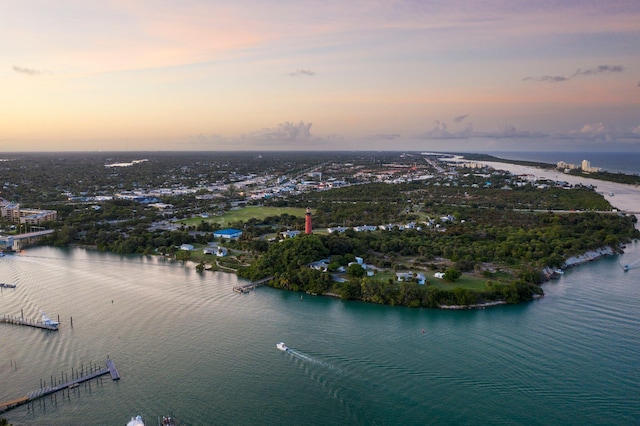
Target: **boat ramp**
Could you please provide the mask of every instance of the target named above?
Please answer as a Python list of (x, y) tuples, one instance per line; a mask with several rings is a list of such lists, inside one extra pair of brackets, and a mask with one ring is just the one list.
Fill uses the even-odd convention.
[(239, 293), (247, 293), (255, 289), (255, 288), (266, 284), (274, 278), (273, 276), (270, 276), (247, 284), (236, 286), (233, 287), (233, 291)]
[(0, 412), (3, 412), (33, 401), (45, 396), (50, 395), (65, 389), (72, 389), (79, 386), (79, 384), (83, 383), (107, 374), (111, 375), (112, 380), (119, 380), (120, 376), (113, 362), (114, 361), (107, 356), (106, 366), (99, 369), (91, 369), (86, 375), (84, 371), (75, 378), (71, 380), (50, 386), (43, 386), (35, 391), (29, 392), (26, 396), (14, 399), (0, 404)]

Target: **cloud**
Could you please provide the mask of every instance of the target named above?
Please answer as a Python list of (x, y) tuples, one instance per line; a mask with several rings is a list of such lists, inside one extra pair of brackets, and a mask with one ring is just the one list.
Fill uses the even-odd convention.
[(523, 80), (525, 81), (530, 80), (542, 82), (548, 82), (552, 83), (565, 81), (570, 79), (571, 77), (558, 76), (544, 75), (546, 76), (536, 77), (525, 77)]
[(601, 135), (606, 133), (610, 130), (601, 122), (597, 122), (599, 123), (585, 124), (577, 133), (589, 135)]
[[(506, 124), (502, 127), (494, 130), (486, 131), (475, 130), (472, 122), (466, 122), (464, 127), (455, 130), (449, 129), (446, 122), (436, 120), (433, 128), (418, 136), (423, 139), (456, 139), (491, 138), (495, 139), (518, 138), (544, 138), (549, 135), (539, 132), (535, 132), (524, 130), (518, 130), (513, 124)], [(463, 121), (468, 115), (463, 115), (454, 118), (454, 122), (459, 123)]]
[(27, 75), (31, 76), (35, 76), (40, 75), (43, 73), (39, 70), (30, 68), (22, 67), (14, 65), (13, 70), (18, 73)]
[(583, 141), (590, 141), (598, 143), (631, 142), (637, 143), (640, 138), (640, 125), (632, 129), (624, 129), (607, 126), (607, 125), (601, 122), (587, 123), (579, 129), (571, 131), (566, 134), (556, 135), (555, 136), (568, 139), (573, 139)]
[(489, 138), (499, 138), (497, 139), (506, 138), (543, 138), (548, 136), (547, 134), (540, 132), (534, 132), (526, 130), (518, 130), (514, 125), (510, 124), (506, 124), (501, 128), (487, 132), (477, 132), (473, 135)]
[(585, 76), (604, 73), (616, 73), (624, 71), (622, 65), (616, 65), (612, 66), (608, 65), (601, 65), (595, 68), (584, 70), (578, 69), (572, 77), (580, 75), (585, 75)]
[(401, 134), (397, 134), (393, 133), (395, 134), (376, 134), (371, 136), (372, 139), (385, 140), (395, 140), (401, 138), (402, 136)]
[[(432, 128), (419, 136), (420, 138), (433, 139), (465, 139), (474, 136), (473, 125), (472, 123), (467, 123), (463, 129), (453, 130), (449, 130), (446, 122), (438, 120), (436, 120)], [(454, 118), (454, 122), (458, 123), (468, 116), (467, 115)]]
[(554, 83), (567, 81), (579, 76), (590, 76), (599, 74), (618, 73), (625, 71), (622, 65), (600, 65), (596, 67), (584, 70), (578, 69), (572, 74), (568, 76), (550, 75), (546, 75), (538, 77), (533, 77), (529, 76), (522, 79), (525, 81), (532, 81)]
[(303, 142), (308, 141), (312, 138), (310, 130), (312, 126), (312, 123), (305, 123), (301, 121), (297, 123), (287, 122), (281, 123), (275, 128), (264, 128), (258, 131), (243, 135), (243, 139), (249, 139), (253, 141), (272, 142)]
[(316, 72), (313, 71), (308, 69), (299, 69), (295, 71), (290, 73), (289, 75), (294, 77), (297, 76), (312, 76), (316, 75)]

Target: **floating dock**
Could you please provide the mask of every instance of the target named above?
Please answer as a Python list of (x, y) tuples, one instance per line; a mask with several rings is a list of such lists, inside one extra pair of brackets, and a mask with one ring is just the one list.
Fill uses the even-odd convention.
[(256, 288), (257, 287), (264, 285), (270, 281), (274, 278), (273, 276), (269, 276), (260, 280), (246, 284), (233, 287), (233, 291), (239, 293), (247, 293)]
[(22, 325), (43, 329), (48, 330), (55, 331), (59, 330), (57, 325), (51, 325), (40, 322), (12, 316), (3, 315), (0, 319), (0, 323), (4, 323)]
[(45, 396), (50, 395), (59, 391), (67, 389), (71, 389), (79, 386), (79, 384), (110, 373), (112, 380), (119, 380), (120, 376), (112, 360), (108, 357), (106, 361), (106, 367), (94, 371), (71, 380), (52, 387), (42, 387), (39, 389), (28, 393), (26, 396), (2, 403), (0, 403), (0, 412), (3, 412)]

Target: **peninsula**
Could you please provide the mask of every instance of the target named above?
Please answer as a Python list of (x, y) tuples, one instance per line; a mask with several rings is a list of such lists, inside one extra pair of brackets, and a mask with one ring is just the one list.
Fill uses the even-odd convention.
[[(623, 194), (622, 189), (602, 192), (603, 185), (621, 185), (609, 182), (585, 183), (585, 178), (561, 174), (561, 180), (553, 177), (554, 171), (535, 167), (541, 174), (517, 172), (526, 166), (510, 164), (510, 171), (485, 161), (450, 161), (456, 157), (447, 154), (410, 152), (153, 153), (121, 153), (11, 154), (1, 164), (6, 182), (1, 193), (0, 249), (5, 249), (23, 233), (38, 230), (51, 231), (40, 242), (59, 246), (78, 244), (118, 253), (156, 254), (195, 264), (199, 271), (216, 269), (234, 272), (253, 281), (273, 276), (268, 285), (278, 288), (393, 305), (416, 307), (478, 306), (526, 301), (543, 294), (540, 284), (565, 267), (569, 258), (605, 248), (610, 253), (618, 252), (623, 244), (639, 236), (636, 217), (621, 209), (618, 203), (628, 198), (615, 195), (616, 207), (612, 206), (609, 193)], [(15, 217), (18, 206), (50, 212), (46, 219)], [(34, 171), (48, 169), (46, 177)]]

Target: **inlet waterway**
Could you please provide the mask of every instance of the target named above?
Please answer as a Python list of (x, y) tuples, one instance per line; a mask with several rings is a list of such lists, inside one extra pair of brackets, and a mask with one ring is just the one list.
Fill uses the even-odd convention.
[[(478, 310), (454, 311), (390, 307), (291, 293), (262, 287), (248, 294), (233, 293), (232, 288), (242, 282), (235, 275), (216, 272), (199, 273), (190, 265), (151, 256), (122, 256), (77, 248), (36, 247), (0, 258), (0, 282), (17, 284), (17, 288), (0, 290), (0, 313), (38, 319), (42, 310), (62, 323), (57, 332), (0, 323), (0, 402), (9, 401), (39, 388), (42, 380), (48, 381), (90, 364), (103, 366), (107, 355), (115, 361), (122, 379), (114, 383), (107, 377), (58, 396), (0, 414), (16, 425), (122, 425), (139, 413), (149, 425), (157, 424), (158, 415), (171, 414), (184, 425), (325, 424), (373, 425), (400, 424), (527, 424), (639, 424), (640, 415), (640, 268), (624, 272), (621, 265), (640, 266), (640, 243), (629, 244), (625, 252), (571, 269), (558, 279), (544, 284), (545, 297), (531, 303)], [(275, 349), (280, 340), (293, 349), (289, 354)]]

